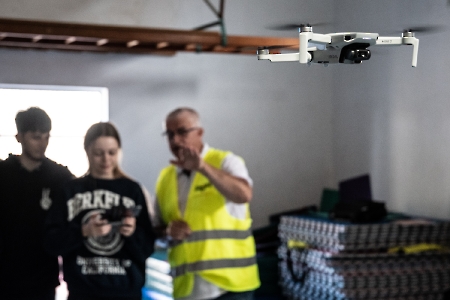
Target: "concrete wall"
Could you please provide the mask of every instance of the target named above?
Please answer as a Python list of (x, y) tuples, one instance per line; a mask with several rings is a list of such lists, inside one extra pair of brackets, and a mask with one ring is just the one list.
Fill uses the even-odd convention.
[(372, 177), (373, 194), (376, 199), (387, 201), (389, 209), (414, 214), (448, 219), (450, 212), (450, 144), (449, 57), (446, 50), (450, 47), (450, 7), (447, 1), (366, 1), (348, 1), (341, 1), (335, 19), (337, 31), (360, 31), (377, 32), (381, 35), (398, 36), (403, 29), (432, 25), (437, 25), (442, 31), (431, 33), (416, 33), (420, 40), (418, 68), (411, 68), (412, 47), (373, 47), (372, 59), (359, 66), (342, 67), (334, 70), (334, 94), (338, 101), (333, 101), (333, 153), (336, 169), (336, 181), (363, 173), (369, 172)]

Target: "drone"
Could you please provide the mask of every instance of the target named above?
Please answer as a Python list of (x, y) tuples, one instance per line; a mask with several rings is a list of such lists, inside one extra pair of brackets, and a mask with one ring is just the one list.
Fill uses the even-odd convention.
[[(412, 63), (412, 67), (417, 67), (417, 62), (419, 39), (415, 38), (413, 30), (405, 30), (400, 37), (382, 37), (377, 33), (350, 32), (321, 34), (313, 33), (312, 26), (308, 24), (299, 26), (299, 53), (278, 53), (274, 54), (270, 53), (271, 47), (259, 47), (257, 53), (258, 60), (269, 60), (272, 62), (278, 62), (297, 61), (302, 64), (308, 64), (315, 63), (324, 65), (340, 63), (349, 64), (360, 64), (365, 60), (371, 59), (371, 52), (368, 48), (371, 46), (390, 46), (413, 45)], [(280, 48), (278, 45), (272, 48)]]

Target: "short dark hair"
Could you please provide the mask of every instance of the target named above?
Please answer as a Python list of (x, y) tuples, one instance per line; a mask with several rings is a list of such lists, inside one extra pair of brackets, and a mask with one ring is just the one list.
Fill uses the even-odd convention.
[(34, 132), (39, 131), (45, 133), (50, 131), (52, 127), (51, 120), (47, 113), (43, 110), (38, 107), (31, 107), (26, 110), (18, 112), (15, 118), (16, 125), (18, 133), (24, 133), (30, 131)]

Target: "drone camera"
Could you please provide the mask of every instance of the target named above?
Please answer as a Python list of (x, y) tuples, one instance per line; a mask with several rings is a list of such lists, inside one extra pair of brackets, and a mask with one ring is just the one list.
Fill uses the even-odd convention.
[(339, 60), (340, 63), (352, 63), (359, 64), (364, 60), (369, 60), (371, 56), (371, 52), (368, 48), (367, 50), (366, 48), (371, 45), (367, 44), (362, 44), (356, 43), (344, 47), (342, 48), (341, 53)]
[(354, 39), (354, 37), (350, 35), (345, 35), (344, 38), (345, 41), (349, 41), (353, 39)]
[(353, 49), (349, 51), (348, 50), (345, 56), (345, 59), (352, 61), (355, 63), (360, 63), (363, 61), (361, 60), (366, 60), (370, 59), (371, 55), (371, 54), (370, 50), (366, 49)]

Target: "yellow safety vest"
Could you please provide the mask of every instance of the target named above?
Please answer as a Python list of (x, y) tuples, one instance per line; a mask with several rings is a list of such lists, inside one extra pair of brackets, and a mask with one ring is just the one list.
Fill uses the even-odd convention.
[[(156, 193), (163, 220), (166, 224), (173, 220), (183, 220), (187, 222), (193, 233), (181, 243), (174, 246), (169, 250), (169, 260), (174, 278), (174, 297), (178, 298), (191, 295), (194, 283), (194, 273), (200, 276), (205, 280), (227, 291), (237, 292), (254, 290), (260, 286), (255, 254), (255, 243), (250, 229), (251, 223), (249, 209), (247, 203), (247, 216), (245, 220), (238, 219), (230, 215), (225, 206), (226, 200), (204, 175), (197, 172), (192, 182), (188, 196), (184, 218), (179, 210), (177, 186), (177, 174), (176, 167), (170, 166), (162, 170), (159, 176), (156, 187)], [(223, 161), (228, 152), (210, 148), (204, 157), (204, 161), (216, 168), (220, 169)]]

